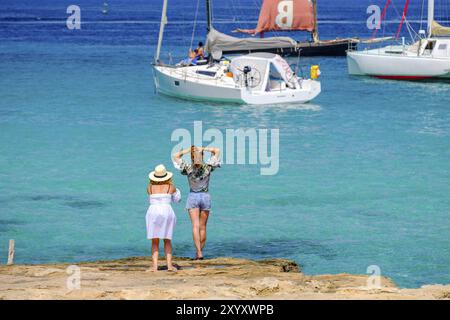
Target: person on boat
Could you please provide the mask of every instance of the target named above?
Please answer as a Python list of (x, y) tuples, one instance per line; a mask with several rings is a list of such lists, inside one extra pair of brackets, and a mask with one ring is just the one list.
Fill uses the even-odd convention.
[(198, 46), (196, 50), (197, 50), (197, 55), (199, 58), (200, 59), (205, 59), (205, 55), (204, 46), (202, 42), (200, 42), (199, 41)]
[(159, 240), (163, 238), (168, 271), (177, 271), (176, 267), (172, 264), (172, 246), (171, 242), (174, 228), (176, 224), (176, 217), (171, 205), (172, 202), (180, 202), (181, 198), (181, 193), (175, 186), (172, 181), (173, 174), (167, 171), (164, 165), (158, 165), (149, 175), (149, 183), (147, 187), (147, 192), (149, 196), (150, 205), (147, 211), (146, 218), (147, 234), (147, 238), (151, 240), (152, 244), (152, 268), (149, 270), (154, 272), (158, 270)]
[(188, 56), (189, 57), (185, 59), (181, 61), (180, 61), (178, 65), (185, 66), (197, 65), (197, 61), (202, 57), (198, 54), (198, 49), (193, 49), (195, 50), (189, 49)]
[[(211, 198), (209, 192), (209, 186), (210, 176), (213, 171), (221, 165), (220, 160), (220, 149), (216, 148), (210, 148), (198, 147), (192, 146), (192, 147), (181, 151), (173, 155), (173, 160), (175, 168), (180, 170), (181, 174), (187, 176), (190, 190), (186, 205), (186, 209), (189, 213), (192, 224), (193, 239), (196, 249), (196, 260), (203, 260), (203, 249), (206, 243), (206, 227), (211, 209)], [(210, 152), (212, 157), (205, 163), (203, 159), (204, 152)], [(191, 163), (187, 163), (182, 157), (190, 152), (191, 156)]]
[(194, 49), (193, 52), (190, 48), (189, 53), (189, 58), (192, 65), (197, 65), (198, 60), (202, 59), (202, 55), (200, 54), (198, 49)]

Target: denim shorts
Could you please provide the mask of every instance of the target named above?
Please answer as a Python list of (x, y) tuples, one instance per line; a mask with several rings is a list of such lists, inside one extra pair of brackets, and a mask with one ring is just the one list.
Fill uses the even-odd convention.
[(188, 196), (186, 206), (186, 210), (198, 208), (202, 211), (202, 210), (206, 211), (210, 211), (211, 209), (211, 198), (209, 193), (205, 192), (200, 192), (196, 193), (194, 192), (190, 192)]

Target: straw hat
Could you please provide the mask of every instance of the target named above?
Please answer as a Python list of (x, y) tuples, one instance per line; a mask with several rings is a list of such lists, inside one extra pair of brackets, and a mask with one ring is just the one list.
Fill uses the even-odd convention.
[(160, 164), (161, 165), (156, 166), (154, 171), (150, 172), (149, 177), (150, 180), (157, 182), (161, 182), (166, 181), (172, 178), (173, 174), (171, 172), (167, 171), (164, 165)]

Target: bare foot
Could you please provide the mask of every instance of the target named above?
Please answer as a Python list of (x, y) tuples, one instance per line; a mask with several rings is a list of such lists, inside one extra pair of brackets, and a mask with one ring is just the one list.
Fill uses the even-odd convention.
[(145, 272), (148, 272), (146, 273), (151, 272), (157, 272), (158, 270), (157, 266), (155, 269), (155, 267), (151, 267), (151, 268), (146, 270)]
[(170, 267), (168, 267), (167, 271), (172, 272), (177, 272), (178, 270), (176, 267), (172, 266)]
[(204, 258), (202, 253), (197, 252), (196, 255), (195, 261), (196, 260), (203, 260)]

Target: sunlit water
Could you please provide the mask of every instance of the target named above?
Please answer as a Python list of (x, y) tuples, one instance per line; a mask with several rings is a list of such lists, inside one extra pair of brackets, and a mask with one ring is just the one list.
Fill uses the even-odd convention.
[[(134, 3), (110, 1), (111, 14), (103, 18), (95, 6), (86, 4), (84, 18), (92, 20), (79, 31), (65, 30), (65, 7), (55, 1), (37, 9), (29, 2), (7, 1), (1, 4), (0, 32), (0, 261), (5, 263), (8, 239), (16, 239), (16, 262), (25, 263), (105, 259), (149, 254), (149, 244), (145, 238), (146, 186), (148, 173), (156, 164), (165, 163), (170, 169), (171, 134), (177, 127), (192, 130), (194, 120), (203, 121), (204, 129), (270, 128), (280, 130), (280, 170), (276, 176), (261, 176), (259, 165), (225, 165), (214, 173), (211, 184), (214, 211), (209, 222), (206, 255), (256, 258), (279, 257), (295, 259), (306, 273), (365, 273), (368, 265), (379, 265), (383, 274), (393, 278), (399, 285), (413, 287), (428, 283), (449, 283), (450, 279), (450, 84), (398, 82), (348, 77), (345, 58), (305, 58), (301, 60), (306, 75), (311, 64), (321, 64), (323, 93), (312, 104), (257, 107), (189, 102), (155, 95), (150, 64), (153, 55), (160, 11), (160, 1)], [(338, 13), (324, 7), (322, 11), (331, 22), (323, 24), (323, 37), (352, 35), (365, 27), (365, 5), (343, 7), (351, 24), (343, 24)], [(174, 206), (178, 217), (174, 241), (175, 255), (192, 256), (194, 252), (191, 239), (190, 224), (183, 202)], [(170, 50), (177, 60), (189, 45), (192, 25), (169, 24), (165, 43), (164, 60)], [(185, 196), (188, 190), (185, 178), (176, 174), (175, 181)], [(185, 10), (180, 10), (176, 17), (182, 21)], [(204, 26), (198, 25), (200, 35)]]

